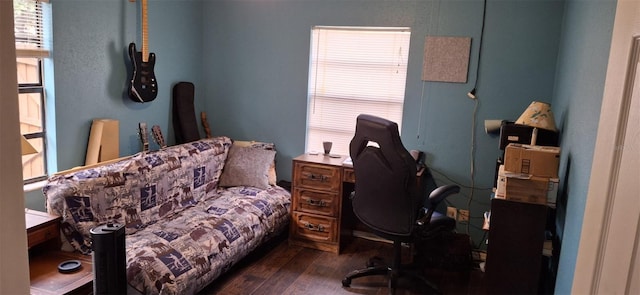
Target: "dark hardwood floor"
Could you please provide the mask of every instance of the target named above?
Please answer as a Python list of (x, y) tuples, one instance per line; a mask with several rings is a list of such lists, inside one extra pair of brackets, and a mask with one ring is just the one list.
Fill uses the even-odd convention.
[[(363, 268), (369, 257), (376, 256), (390, 259), (392, 248), (391, 244), (358, 238), (351, 238), (343, 244), (343, 249), (340, 255), (296, 246), (289, 246), (286, 237), (278, 237), (245, 258), (227, 273), (223, 275), (199, 294), (388, 294), (387, 282), (385, 276), (376, 276), (354, 279), (349, 288), (343, 288), (341, 283), (343, 276), (352, 270)], [(484, 294), (483, 273), (478, 270), (460, 271), (451, 271), (432, 268), (425, 270), (427, 278), (438, 287), (443, 294)], [(408, 280), (400, 280), (395, 294), (429, 294), (428, 288), (421, 283)], [(405, 249), (403, 255), (403, 261), (408, 258), (409, 249)]]

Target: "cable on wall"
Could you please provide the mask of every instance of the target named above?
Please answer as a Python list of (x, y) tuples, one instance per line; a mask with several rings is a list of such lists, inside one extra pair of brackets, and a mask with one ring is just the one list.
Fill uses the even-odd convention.
[[(470, 161), (470, 174), (471, 186), (467, 204), (467, 209), (471, 216), (471, 204), (474, 196), (475, 186), (475, 164), (476, 138), (475, 133), (476, 127), (477, 111), (479, 103), (478, 99), (474, 99), (474, 103), (475, 102), (473, 111), (472, 116), (471, 144), (470, 155), (471, 160)], [(466, 226), (466, 231), (467, 235), (470, 235), (470, 220)]]
[[(446, 180), (463, 188), (471, 188), (471, 186), (466, 185), (459, 182), (453, 179), (442, 172), (432, 167), (428, 168), (433, 172), (437, 173), (441, 178), (438, 177), (434, 175), (438, 184), (438, 181), (443, 181), (443, 179)], [(474, 189), (479, 190), (488, 190), (488, 191), (493, 189), (493, 187), (481, 187), (479, 188), (477, 187)]]
[(476, 73), (474, 85), (473, 89), (467, 93), (467, 96), (472, 99), (476, 99), (476, 95), (479, 77), (479, 73), (481, 57), (482, 56), (481, 52), (482, 52), (484, 32), (485, 27), (486, 17), (487, 0), (483, 0), (483, 7), (482, 22), (481, 29), (479, 46), (478, 53), (478, 60), (476, 68)]
[[(422, 124), (422, 117), (424, 101), (424, 91), (426, 82), (424, 81), (422, 81), (421, 99), (420, 106), (418, 123), (418, 127), (417, 132), (416, 139), (420, 140), (420, 136)], [(422, 143), (418, 142), (419, 145)]]
[[(473, 89), (466, 95), (474, 101), (474, 107), (472, 115), (471, 138), (470, 161), (470, 174), (471, 186), (467, 204), (467, 209), (471, 216), (471, 205), (473, 200), (475, 188), (475, 163), (476, 141), (476, 132), (477, 111), (479, 102), (476, 96), (477, 87), (479, 79), (479, 74), (480, 64), (482, 53), (483, 41), (486, 19), (487, 0), (483, 0), (483, 8), (482, 21), (478, 54), (478, 60), (476, 68), (476, 75)], [(470, 236), (471, 218), (466, 225), (466, 234)]]
[[(438, 5), (437, 8), (434, 8), (432, 3), (431, 10), (429, 16), (427, 31), (428, 36), (431, 30), (431, 27), (435, 27), (434, 31), (438, 34), (439, 27), (440, 5), (440, 0), (435, 3)], [(416, 139), (420, 140), (420, 136), (422, 128), (422, 119), (424, 104), (425, 96), (424, 98), (426, 80), (422, 80), (422, 87), (420, 99), (421, 101), (419, 113), (418, 127), (417, 130)], [(426, 136), (424, 134), (422, 141), (423, 143)], [(435, 26), (433, 24), (435, 18)], [(419, 141), (418, 143), (420, 146), (421, 144)]]

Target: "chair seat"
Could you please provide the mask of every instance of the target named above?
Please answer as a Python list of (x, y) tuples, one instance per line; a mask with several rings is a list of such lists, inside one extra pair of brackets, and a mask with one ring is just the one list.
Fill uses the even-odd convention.
[(422, 226), (416, 226), (411, 235), (403, 236), (395, 235), (375, 230), (371, 228), (370, 230), (377, 235), (383, 238), (394, 241), (397, 240), (403, 242), (413, 242), (417, 240), (427, 240), (432, 238), (443, 232), (452, 232), (456, 227), (456, 221), (453, 219), (443, 214), (434, 211), (429, 223)]
[(418, 238), (423, 239), (428, 239), (439, 233), (453, 231), (456, 227), (456, 221), (452, 218), (440, 213), (434, 211), (430, 220), (429, 224), (426, 225), (415, 230), (414, 233)]

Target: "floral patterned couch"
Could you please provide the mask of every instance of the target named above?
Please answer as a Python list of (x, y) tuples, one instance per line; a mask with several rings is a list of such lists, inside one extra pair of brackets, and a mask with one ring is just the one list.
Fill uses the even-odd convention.
[[(274, 184), (263, 188), (241, 185), (226, 187), (219, 185), (233, 141), (226, 137), (218, 137), (166, 148), (158, 152), (140, 153), (126, 159), (92, 168), (52, 176), (43, 190), (47, 201), (47, 209), (50, 213), (62, 216), (63, 249), (78, 251), (87, 254), (91, 254), (91, 242), (90, 229), (108, 222), (124, 224), (126, 233), (126, 263), (128, 287), (144, 294), (193, 294), (204, 288), (247, 254), (262, 243), (285, 229), (289, 221), (290, 193)], [(253, 150), (265, 150), (254, 146)]]

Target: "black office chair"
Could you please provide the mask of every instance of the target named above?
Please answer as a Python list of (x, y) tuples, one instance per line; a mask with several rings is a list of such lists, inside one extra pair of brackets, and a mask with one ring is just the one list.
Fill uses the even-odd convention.
[[(378, 236), (393, 241), (393, 261), (391, 265), (375, 265), (373, 258), (367, 262), (367, 268), (350, 272), (342, 281), (343, 287), (349, 287), (353, 278), (374, 275), (386, 275), (389, 279), (388, 283), (390, 295), (395, 292), (396, 283), (398, 276), (410, 276), (423, 282), (437, 292), (437, 288), (417, 272), (412, 271), (401, 265), (401, 243), (411, 243), (434, 237), (440, 233), (453, 231), (456, 221), (434, 211), (435, 207), (448, 196), (459, 192), (459, 187), (455, 185), (440, 186), (429, 194), (428, 186), (435, 184), (427, 167), (420, 167), (403, 145), (399, 135), (397, 124), (382, 118), (363, 114), (358, 116), (355, 135), (350, 144), (350, 155), (353, 161), (356, 181), (352, 200), (353, 210), (358, 219), (372, 230)], [(417, 169), (426, 169), (419, 177)]]

